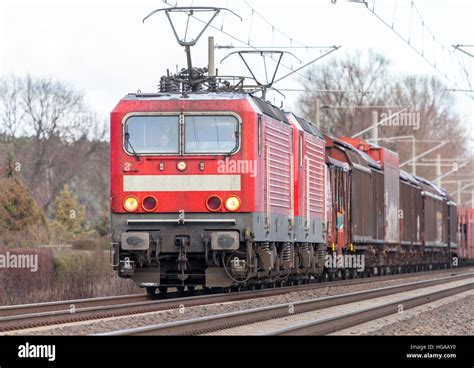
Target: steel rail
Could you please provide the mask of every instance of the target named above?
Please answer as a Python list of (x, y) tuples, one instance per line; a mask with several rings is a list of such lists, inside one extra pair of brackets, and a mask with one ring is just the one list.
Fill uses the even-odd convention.
[(8, 331), (67, 323), (153, 312), (183, 307), (188, 307), (274, 296), (296, 291), (313, 290), (329, 287), (360, 285), (395, 280), (400, 280), (423, 276), (433, 276), (440, 274), (452, 272), (452, 275), (471, 268), (467, 267), (454, 270), (439, 270), (381, 276), (366, 278), (323, 282), (299, 285), (229, 293), (214, 293), (201, 295), (185, 296), (181, 293), (174, 293), (166, 294), (166, 299), (151, 300), (144, 294), (69, 300), (33, 304), (15, 305), (0, 307), (0, 331)]
[(445, 277), (436, 279), (374, 289), (302, 301), (262, 307), (246, 310), (209, 316), (163, 324), (159, 324), (137, 328), (125, 329), (98, 334), (97, 335), (115, 336), (128, 335), (197, 335), (250, 324), (284, 317), (288, 316), (355, 302), (404, 292), (437, 285), (443, 284), (474, 277), (474, 272)]
[(263, 335), (323, 335), (335, 332), (383, 317), (397, 313), (400, 305), (403, 305), (403, 310), (409, 309), (460, 293), (474, 289), (474, 282), (464, 285), (424, 294), (391, 302), (376, 306), (327, 318), (312, 321), (272, 331)]

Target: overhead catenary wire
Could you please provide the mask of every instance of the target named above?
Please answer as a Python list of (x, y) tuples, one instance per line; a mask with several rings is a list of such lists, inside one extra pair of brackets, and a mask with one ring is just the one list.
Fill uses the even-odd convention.
[(254, 14), (254, 11), (252, 10), (250, 23), (248, 35), (248, 42), (246, 42), (250, 45), (252, 30)]
[(236, 48), (243, 49), (255, 49), (255, 48), (260, 50), (267, 49), (320, 49), (329, 49), (335, 47), (334, 45), (326, 46), (272, 46), (255, 46), (257, 45), (251, 46), (245, 46), (223, 45), (216, 45), (215, 48), (218, 49), (232, 49)]
[[(271, 37), (271, 44), (273, 49), (274, 35), (275, 31), (279, 33), (286, 38), (287, 38), (291, 46), (287, 46), (284, 48), (294, 48), (293, 43), (298, 44), (297, 48), (309, 49), (309, 47), (301, 42), (296, 40), (283, 31), (281, 29), (271, 22), (256, 9), (250, 4), (248, 0), (244, 0), (244, 2), (251, 11), (252, 13), (252, 20), (254, 15), (255, 15), (262, 19), (267, 25), (271, 27), (272, 32)], [(304, 78), (310, 80), (307, 76), (298, 73), (299, 71), (312, 64), (323, 57), (331, 53), (342, 46), (334, 46), (322, 47), (324, 46), (314, 47), (311, 48), (331, 49), (326, 53), (323, 54), (322, 50), (320, 57), (314, 59), (308, 63), (301, 67), (293, 71), (293, 66), (289, 67), (284, 64), (281, 65), (292, 71), (285, 76), (275, 81), (275, 83), (280, 81), (293, 74), (296, 74)], [(252, 48), (259, 49), (259, 48), (255, 46), (251, 46)], [(273, 55), (269, 57), (273, 59)]]
[(252, 11), (252, 13), (254, 13), (259, 17), (266, 23), (271, 27), (273, 32), (275, 31), (279, 33), (290, 41), (290, 44), (294, 42), (301, 46), (305, 46), (304, 44), (296, 40), (277, 27), (272, 23), (264, 16), (254, 8), (251, 6), (248, 0), (244, 0), (244, 2)]
[(459, 51), (465, 54), (466, 55), (470, 56), (472, 59), (474, 56), (474, 54), (471, 53), (463, 49), (464, 48), (470, 48), (474, 47), (474, 45), (462, 45), (458, 44), (456, 45), (452, 45), (454, 49)]
[[(259, 49), (245, 41), (233, 35), (226, 31), (222, 30), (211, 24), (210, 23), (209, 27), (220, 32), (230, 38), (240, 43), (248, 46), (253, 49), (258, 51)], [(193, 18), (202, 23), (206, 24), (207, 22), (199, 18), (194, 15), (192, 15)], [(177, 5), (173, 5), (168, 3), (167, 0), (163, 0), (163, 2), (171, 7), (177, 7)], [(290, 67), (283, 63), (279, 64), (289, 70), (293, 70)], [(297, 74), (304, 78), (306, 78), (303, 74)], [(267, 57), (269, 56), (264, 56)]]
[[(224, 12), (222, 20), (221, 29), (220, 28), (221, 32), (223, 30), (226, 16), (226, 12), (225, 14)], [(228, 4), (229, 0), (226, 0), (226, 4), (225, 8), (228, 8)]]
[[(394, 10), (391, 21), (385, 19), (375, 11), (375, 0), (371, 8), (365, 1), (366, 8), (380, 21), (389, 28), (414, 51), (421, 57), (447, 81), (458, 89), (458, 81), (456, 75), (456, 69), (450, 71), (446, 61), (446, 53), (448, 52), (450, 63), (456, 62), (463, 73), (464, 84), (471, 86), (470, 76), (465, 66), (463, 61), (458, 58), (453, 62), (452, 54), (447, 46), (441, 42), (428, 25), (414, 1), (412, 0), (410, 4), (409, 14), (397, 12), (397, 2), (395, 2)], [(397, 21), (397, 17), (406, 16), (409, 20), (408, 38), (406, 37), (396, 28)], [(415, 15), (418, 19), (418, 23), (421, 29), (421, 46), (415, 46), (413, 39), (413, 19)], [(432, 49), (430, 50), (428, 43), (431, 43)]]
[[(335, 93), (346, 94), (344, 93), (353, 94), (370, 94), (374, 93), (373, 91), (353, 90), (347, 90), (325, 89), (318, 89), (312, 90), (308, 89), (288, 88), (278, 88), (279, 91), (286, 92), (293, 92), (314, 93)], [(373, 106), (363, 106), (368, 108), (370, 107), (373, 108)], [(333, 107), (336, 108), (338, 107)]]
[[(219, 28), (211, 24), (210, 23), (209, 27), (220, 32), (230, 38), (255, 50), (259, 51), (258, 48), (243, 40), (235, 36), (228, 32), (223, 30), (223, 27)], [(285, 64), (286, 63), (281, 62), (280, 65), (285, 68), (291, 71), (291, 73), (288, 73), (283, 79), (283, 77), (276, 81), (275, 83), (282, 80), (287, 77), (291, 75), (295, 74), (305, 79), (312, 81), (306, 76), (298, 71), (304, 68), (298, 68), (295, 72), (292, 67)], [(332, 46), (330, 51), (324, 54), (323, 55), (321, 50), (321, 56), (306, 64), (304, 67), (308, 66), (325, 56), (340, 48), (342, 46)], [(293, 42), (295, 40), (290, 37), (265, 19), (267, 23), (272, 25), (272, 27), (280, 33), (284, 35)], [(252, 9), (253, 9), (253, 13), (264, 19), (264, 17), (258, 12), (249, 5), (247, 1), (244, 2)], [(194, 15), (190, 15), (199, 22), (207, 24), (207, 22), (201, 19)], [(177, 7), (177, 1), (175, 5), (170, 4), (167, 0), (163, 0), (163, 3), (171, 7)], [(298, 43), (305, 48), (309, 47), (297, 41), (294, 42)], [(269, 56), (263, 56), (265, 57), (272, 58)]]
[(304, 68), (305, 68), (322, 58), (328, 55), (333, 52), (338, 50), (341, 46), (334, 46), (333, 49), (318, 57), (305, 64), (297, 69), (292, 71), (291, 72), (276, 80), (275, 79), (275, 83), (276, 83), (284, 79), (285, 79), (293, 74), (297, 73)]

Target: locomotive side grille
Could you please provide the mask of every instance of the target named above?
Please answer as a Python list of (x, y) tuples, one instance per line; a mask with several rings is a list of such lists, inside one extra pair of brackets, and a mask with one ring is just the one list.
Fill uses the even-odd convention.
[(283, 209), (292, 210), (292, 167), (291, 144), (291, 130), (280, 126), (276, 127), (270, 123), (266, 125), (265, 144), (266, 148), (267, 170), (266, 190), (267, 206), (271, 210), (276, 210), (280, 212)]
[(306, 184), (307, 182), (305, 193), (307, 197), (307, 209), (308, 215), (320, 217), (324, 215), (325, 205), (325, 180), (324, 173), (325, 167), (324, 142), (318, 138), (312, 140), (308, 137), (306, 140), (306, 158), (307, 156), (306, 165), (307, 165), (306, 172), (307, 177)]

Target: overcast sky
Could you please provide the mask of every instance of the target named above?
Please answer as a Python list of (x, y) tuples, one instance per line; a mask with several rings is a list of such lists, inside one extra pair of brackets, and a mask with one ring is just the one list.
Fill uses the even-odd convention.
[[(167, 6), (161, 1), (114, 1), (110, 0), (56, 1), (42, 1), (0, 0), (0, 73), (21, 75), (28, 73), (37, 76), (47, 76), (67, 81), (85, 93), (88, 104), (105, 119), (120, 98), (130, 91), (154, 92), (160, 77), (168, 69), (175, 70), (177, 63), (181, 67), (185, 66), (185, 54), (177, 44), (164, 14), (157, 14), (143, 25), (142, 20), (151, 10)], [(397, 73), (412, 73), (439, 74), (388, 28), (361, 4), (349, 3), (339, 0), (335, 5), (329, 0), (194, 0), (194, 5), (226, 6), (240, 15), (243, 21), (229, 14), (219, 16), (213, 25), (235, 37), (256, 46), (323, 45), (342, 45), (341, 49), (326, 58), (358, 49), (364, 50), (371, 48), (385, 55), (393, 61), (392, 70)], [(422, 46), (420, 14), (433, 35), (448, 48), (453, 44), (474, 44), (474, 4), (472, 0), (418, 1), (414, 2), (419, 13), (411, 16), (411, 43), (416, 48), (423, 47), (428, 58), (437, 57), (437, 64), (440, 70), (447, 73), (451, 81), (457, 80), (458, 88), (469, 88), (460, 61), (473, 76), (472, 59), (457, 52), (452, 53), (453, 60), (441, 56), (441, 48), (432, 50), (432, 36), (426, 31)], [(410, 0), (388, 1), (376, 0), (375, 12), (390, 23), (407, 38), (410, 31)], [(194, 66), (207, 66), (207, 36), (215, 35), (217, 45), (243, 45), (218, 30), (210, 29), (193, 50)], [(248, 74), (234, 59), (219, 65), (219, 62), (230, 50), (217, 50), (216, 57), (221, 74)], [(461, 93), (456, 93), (458, 104), (456, 108), (473, 124), (474, 106), (472, 99)], [(304, 64), (321, 53), (318, 49), (292, 50)], [(278, 88), (298, 88), (298, 77), (291, 77), (277, 84)], [(296, 94), (289, 92), (284, 107), (293, 108)], [(285, 61), (287, 67), (297, 67), (300, 63), (290, 58)], [(193, 1), (171, 0), (172, 4), (190, 5)], [(264, 16), (265, 20), (252, 13), (252, 8)], [(278, 75), (285, 75), (289, 71), (283, 67)], [(371, 9), (374, 1), (368, 1)]]

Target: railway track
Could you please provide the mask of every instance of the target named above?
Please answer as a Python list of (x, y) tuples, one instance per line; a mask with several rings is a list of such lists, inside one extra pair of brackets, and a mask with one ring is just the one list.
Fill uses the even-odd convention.
[[(257, 308), (253, 309), (198, 318), (175, 322), (130, 329), (126, 329), (100, 334), (109, 336), (124, 335), (189, 335), (212, 334), (252, 334), (287, 335), (326, 334), (398, 312), (401, 304), (407, 309), (469, 290), (474, 289), (474, 272), (422, 281), (352, 293)], [(359, 308), (350, 312), (346, 311), (330, 317), (310, 320), (303, 318), (303, 322), (293, 324), (287, 321), (294, 316), (300, 315), (304, 317), (308, 314), (329, 308), (347, 305), (359, 302), (368, 302), (385, 297), (392, 297), (391, 301), (379, 302), (372, 306)], [(427, 288), (433, 289), (418, 295), (406, 297), (403, 293), (422, 290)], [(260, 324), (269, 325), (271, 329), (263, 332), (258, 328)], [(281, 328), (282, 321), (290, 325)], [(393, 300), (397, 294), (403, 295)], [(244, 327), (243, 331), (235, 330)]]
[(19, 315), (24, 315), (34, 313), (62, 311), (69, 310), (70, 312), (76, 309), (81, 308), (98, 306), (113, 305), (124, 303), (128, 303), (144, 301), (148, 300), (147, 294), (132, 294), (130, 295), (116, 296), (92, 298), (58, 301), (40, 303), (16, 305), (4, 306), (0, 306), (0, 318), (5, 317)]
[(294, 325), (274, 330), (265, 335), (323, 335), (339, 331), (354, 326), (393, 314), (398, 312), (401, 305), (403, 306), (404, 310), (412, 308), (444, 298), (470, 290), (474, 289), (474, 282), (469, 283), (432, 292), (412, 297), (404, 298), (399, 300), (361, 309), (356, 311), (344, 313), (336, 316)]
[[(420, 276), (441, 274), (451, 272), (448, 270), (433, 271), (375, 277), (371, 278), (346, 280), (327, 283), (317, 283), (294, 286), (228, 293), (211, 294), (190, 296), (183, 296), (179, 293), (170, 294), (168, 298), (157, 300), (149, 300), (146, 294), (128, 295), (124, 296), (95, 298), (9, 306), (0, 307), (0, 331), (4, 332), (44, 326), (52, 326), (67, 323), (116, 317), (174, 309), (184, 307), (189, 307), (257, 298), (279, 295), (295, 291), (309, 290), (323, 288), (330, 286), (347, 286), (399, 279), (407, 279)], [(462, 276), (463, 269), (452, 270), (451, 274), (455, 276)]]

